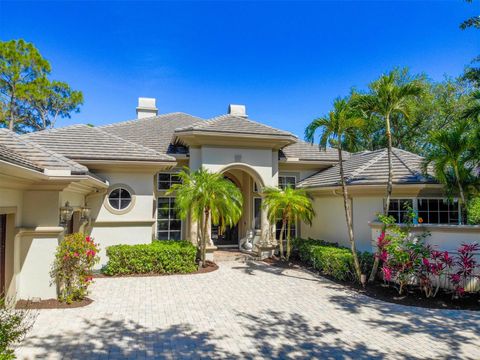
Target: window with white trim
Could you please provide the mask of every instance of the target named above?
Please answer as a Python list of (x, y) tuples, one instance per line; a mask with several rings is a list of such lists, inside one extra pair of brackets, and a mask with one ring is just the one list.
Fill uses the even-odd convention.
[(158, 190), (161, 191), (165, 191), (170, 189), (173, 184), (177, 184), (181, 183), (181, 179), (180, 178), (176, 172), (163, 172), (158, 174)]
[(130, 193), (127, 189), (120, 187), (114, 189), (109, 193), (108, 198), (109, 205), (115, 210), (123, 210), (127, 208), (131, 203), (132, 201), (132, 197)]
[(261, 229), (261, 214), (262, 198), (260, 197), (254, 197), (254, 210), (253, 208), (254, 216), (254, 229), (257, 230)]
[(175, 197), (158, 197), (157, 204), (158, 209), (157, 212), (157, 240), (181, 240), (182, 226), (182, 221), (179, 216), (175, 208)]
[(459, 203), (457, 199), (451, 200), (444, 198), (417, 198), (415, 199), (391, 199), (389, 207), (389, 215), (393, 216), (397, 223), (404, 223), (407, 212), (407, 206), (411, 207), (415, 212), (417, 214), (419, 223), (430, 224), (460, 224), (460, 219), (461, 217)]
[(278, 186), (279, 188), (284, 190), (287, 186), (291, 186), (289, 187), (294, 188), (296, 187), (296, 176), (292, 175), (279, 175), (278, 180)]

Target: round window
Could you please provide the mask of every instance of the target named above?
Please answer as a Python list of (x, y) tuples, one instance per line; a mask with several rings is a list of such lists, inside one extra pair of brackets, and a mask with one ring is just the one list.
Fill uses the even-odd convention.
[(109, 195), (108, 200), (111, 207), (116, 210), (121, 210), (125, 209), (130, 205), (132, 201), (132, 197), (130, 192), (127, 189), (123, 188), (117, 188), (113, 190), (112, 190)]

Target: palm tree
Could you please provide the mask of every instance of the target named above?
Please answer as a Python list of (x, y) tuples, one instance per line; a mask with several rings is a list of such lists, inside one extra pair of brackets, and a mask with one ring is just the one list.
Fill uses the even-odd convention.
[(313, 142), (315, 133), (318, 129), (322, 129), (319, 145), (322, 149), (326, 148), (328, 143), (338, 151), (340, 178), (343, 195), (345, 213), (351, 249), (353, 257), (356, 274), (359, 281), (361, 277), (361, 269), (357, 254), (353, 229), (352, 217), (343, 164), (343, 147), (347, 145), (349, 149), (354, 149), (356, 144), (358, 144), (358, 135), (365, 124), (364, 119), (359, 116), (352, 109), (347, 100), (343, 99), (335, 99), (333, 109), (327, 116), (315, 119), (308, 126), (305, 131), (305, 137), (307, 141)]
[[(411, 102), (423, 93), (423, 87), (416, 80), (404, 82), (400, 81), (398, 70), (395, 70), (386, 75), (382, 75), (377, 81), (370, 85), (370, 93), (366, 94), (356, 94), (352, 95), (352, 104), (357, 108), (365, 112), (368, 116), (372, 117), (377, 116), (383, 118), (385, 122), (385, 129), (387, 140), (388, 174), (387, 189), (386, 200), (384, 204), (384, 215), (388, 214), (389, 205), (393, 187), (392, 152), (391, 116), (395, 114), (402, 115), (407, 121), (410, 117), (409, 111)], [(379, 258), (377, 255), (369, 278), (370, 282), (374, 280), (378, 269), (379, 262)]]
[(286, 259), (289, 259), (291, 252), (291, 224), (296, 223), (300, 220), (310, 225), (314, 216), (313, 204), (310, 198), (304, 190), (292, 188), (288, 186), (284, 189), (280, 189), (276, 187), (267, 187), (263, 189), (264, 198), (262, 207), (266, 209), (268, 218), (270, 223), (275, 223), (280, 218), (282, 222), (279, 241), (280, 258), (284, 259), (283, 240), (283, 234), (287, 229), (287, 240)]
[(208, 227), (211, 223), (215, 225), (219, 225), (223, 229), (227, 226), (234, 226), (240, 219), (242, 214), (243, 198), (239, 189), (231, 182), (224, 178), (222, 174), (210, 172), (203, 168), (192, 172), (187, 168), (178, 174), (182, 183), (173, 185), (167, 194), (175, 194), (175, 206), (181, 218), (184, 219), (190, 215), (192, 220), (198, 222), (200, 226), (200, 243), (201, 265), (205, 267), (206, 249), (208, 241)]
[(461, 208), (465, 211), (468, 198), (468, 188), (475, 185), (475, 178), (474, 173), (477, 162), (472, 160), (472, 144), (469, 138), (468, 125), (467, 121), (461, 121), (450, 128), (437, 130), (431, 132), (430, 137), (431, 148), (424, 160), (423, 166), (425, 174), (431, 164), (434, 174), (437, 180), (446, 185), (448, 189), (452, 190), (460, 195)]

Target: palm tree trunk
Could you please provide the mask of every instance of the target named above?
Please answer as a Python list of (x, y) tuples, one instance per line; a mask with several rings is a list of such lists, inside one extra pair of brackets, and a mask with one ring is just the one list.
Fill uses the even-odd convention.
[(286, 247), (287, 245), (286, 254), (286, 258), (288, 262), (291, 252), (291, 242), (290, 235), (291, 227), (291, 223), (290, 219), (287, 223), (287, 242)]
[(9, 130), (13, 131), (14, 130), (15, 116), (15, 110), (14, 112), (15, 106), (15, 88), (14, 86), (12, 97), (11, 95), (10, 104), (10, 113), (9, 126)]
[(282, 259), (284, 258), (283, 243), (283, 236), (285, 229), (286, 221), (287, 220), (283, 218), (282, 221), (282, 225), (280, 233), (279, 241), (279, 245), (280, 259)]
[[(466, 211), (466, 203), (465, 196), (462, 184), (461, 185), (460, 177), (457, 164), (456, 166), (455, 164), (454, 169), (456, 178), (459, 189), (461, 199), (461, 203), (460, 207), (462, 211), (462, 215), (463, 215), (463, 211)], [(460, 217), (460, 221), (463, 222), (461, 218)]]
[[(388, 172), (387, 189), (386, 200), (384, 206), (384, 215), (388, 215), (389, 205), (393, 187), (393, 181), (392, 158), (392, 139), (390, 125), (390, 117), (388, 112), (385, 117), (386, 123), (387, 148), (388, 164)], [(377, 249), (375, 258), (371, 273), (369, 277), (368, 282), (373, 282), (377, 273), (379, 264), (379, 249)], [(386, 231), (386, 225), (384, 224), (382, 228), (382, 232)]]
[(339, 163), (340, 173), (342, 188), (344, 204), (345, 213), (348, 231), (352, 254), (354, 261), (354, 266), (358, 282), (360, 281), (361, 275), (361, 270), (356, 248), (353, 230), (353, 226), (350, 205), (348, 197), (348, 192), (346, 184), (344, 175), (343, 162), (342, 151), (340, 147), (338, 149)]
[(202, 236), (201, 251), (201, 260), (202, 264), (200, 264), (204, 267), (207, 265), (205, 264), (206, 258), (206, 247), (208, 231), (209, 219), (210, 211), (209, 209), (205, 209), (204, 216), (204, 227)]

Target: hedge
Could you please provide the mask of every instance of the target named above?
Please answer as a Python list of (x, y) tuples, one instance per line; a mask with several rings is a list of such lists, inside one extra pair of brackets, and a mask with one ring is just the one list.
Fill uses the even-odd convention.
[[(304, 262), (311, 266), (315, 269), (338, 280), (347, 280), (356, 281), (353, 260), (353, 256), (350, 249), (342, 247), (337, 244), (329, 243), (322, 240), (308, 239), (304, 239), (298, 238), (293, 241), (294, 255)], [(374, 258), (373, 254), (366, 252), (362, 253), (358, 251), (358, 256), (362, 268), (362, 272), (368, 275), (373, 264)]]
[(108, 262), (102, 270), (103, 274), (110, 275), (141, 274), (155, 273), (159, 274), (190, 273), (197, 270), (196, 257), (197, 249), (192, 243), (185, 241), (154, 241), (149, 244), (127, 245), (116, 245), (107, 247), (106, 252), (108, 258)]

